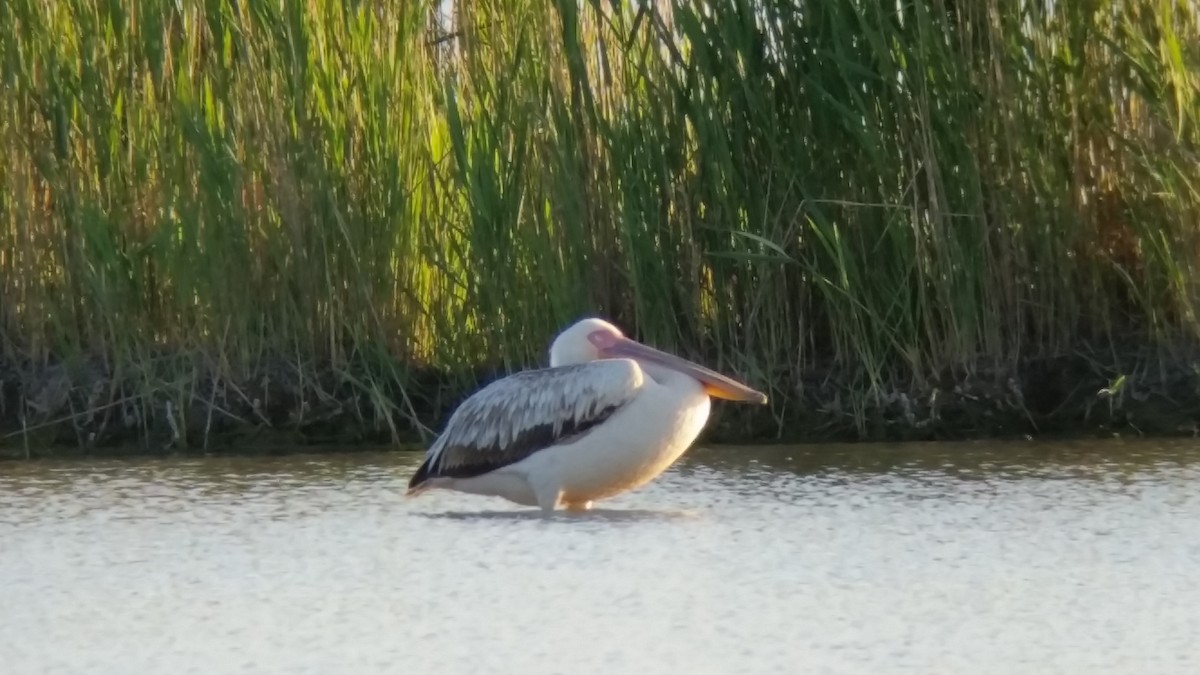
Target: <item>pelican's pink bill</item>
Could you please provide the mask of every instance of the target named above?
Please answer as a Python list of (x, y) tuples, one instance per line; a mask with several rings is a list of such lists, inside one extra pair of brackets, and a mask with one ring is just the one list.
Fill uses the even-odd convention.
[(711, 396), (728, 400), (766, 404), (768, 399), (765, 394), (705, 367), (677, 356), (664, 352), (627, 338), (607, 335), (597, 341), (603, 355), (611, 357), (624, 357), (649, 361), (688, 375), (702, 383), (706, 392)]

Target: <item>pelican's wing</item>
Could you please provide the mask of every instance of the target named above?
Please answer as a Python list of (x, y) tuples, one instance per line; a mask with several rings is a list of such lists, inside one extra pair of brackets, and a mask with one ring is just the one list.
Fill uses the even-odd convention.
[(409, 482), (410, 491), (429, 479), (441, 477), (460, 478), (473, 477), (519, 461), (544, 448), (573, 440), (607, 419), (635, 398), (643, 384), (643, 373), (633, 360), (612, 359), (559, 367), (521, 372), (493, 382), (471, 396), (453, 413), (443, 433), (430, 448), (423, 463)]

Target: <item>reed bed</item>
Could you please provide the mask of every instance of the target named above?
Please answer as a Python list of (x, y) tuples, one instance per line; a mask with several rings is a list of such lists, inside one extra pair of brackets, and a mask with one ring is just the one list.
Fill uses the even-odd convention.
[[(541, 363), (556, 330), (584, 314), (605, 315), (639, 337), (739, 375), (770, 392), (770, 410), (722, 409), (714, 438), (918, 437), (1046, 430), (1090, 423), (1181, 429), (1196, 421), (1200, 206), (1200, 8), (1184, 0), (1091, 0), (1087, 2), (784, 0), (464, 0), (441, 2), (10, 0), (0, 10), (0, 367), (3, 445), (69, 442), (86, 448), (136, 439), (148, 448), (206, 446), (270, 428), (306, 440), (424, 438), (471, 388), (497, 373)], [(1129, 417), (1138, 403), (1184, 415), (1158, 424)]]

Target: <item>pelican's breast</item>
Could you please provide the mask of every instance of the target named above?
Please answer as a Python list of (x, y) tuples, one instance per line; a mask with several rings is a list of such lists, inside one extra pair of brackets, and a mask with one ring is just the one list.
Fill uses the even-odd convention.
[(709, 414), (710, 399), (697, 381), (681, 377), (665, 382), (648, 379), (635, 398), (604, 422), (572, 442), (559, 445), (528, 459), (530, 469), (555, 471), (561, 480), (564, 500), (568, 502), (585, 502), (605, 498), (645, 484), (663, 472), (687, 450), (702, 430)]

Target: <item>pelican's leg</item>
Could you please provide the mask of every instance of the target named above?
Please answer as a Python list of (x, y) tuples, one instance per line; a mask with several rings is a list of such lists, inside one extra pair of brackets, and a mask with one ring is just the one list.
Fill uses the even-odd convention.
[(556, 484), (543, 483), (539, 485), (533, 485), (534, 494), (540, 509), (546, 514), (553, 513), (557, 508), (561, 502), (562, 488)]

